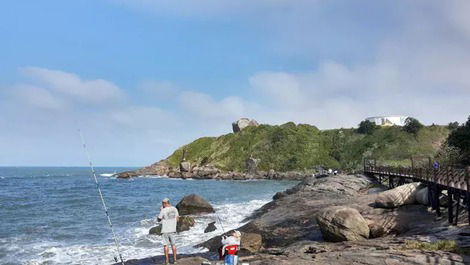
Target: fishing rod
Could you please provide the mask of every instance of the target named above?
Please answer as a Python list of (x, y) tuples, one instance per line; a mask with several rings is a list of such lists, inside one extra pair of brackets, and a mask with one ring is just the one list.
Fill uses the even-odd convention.
[(215, 214), (218, 220), (220, 225), (223, 232), (223, 234), (225, 234), (225, 230), (222, 222), (218, 214), (217, 215), (217, 211), (215, 211)]
[[(79, 133), (81, 139), (82, 145), (86, 154), (94, 181), (102, 203), (103, 208), (109, 224), (113, 237), (114, 242), (119, 258), (121, 265), (125, 265), (125, 263), (122, 257), (120, 250), (120, 242), (118, 237), (116, 236), (112, 222), (108, 212), (108, 208), (107, 207), (101, 190), (100, 185), (96, 176), (96, 172), (95, 170), (89, 153), (82, 133), (80, 129), (78, 129), (78, 133)], [(115, 262), (119, 262), (117, 257), (115, 255), (114, 258)]]

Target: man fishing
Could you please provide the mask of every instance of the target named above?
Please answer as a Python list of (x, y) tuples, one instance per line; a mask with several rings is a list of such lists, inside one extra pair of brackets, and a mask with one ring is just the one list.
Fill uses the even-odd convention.
[(175, 207), (171, 206), (169, 198), (165, 198), (162, 202), (162, 206), (159, 215), (157, 219), (162, 225), (162, 230), (161, 230), (164, 248), (165, 260), (165, 265), (169, 264), (169, 252), (168, 245), (171, 245), (172, 249), (174, 264), (176, 264), (177, 260), (177, 255), (176, 251), (175, 238), (177, 223), (179, 219), (179, 215), (178, 211)]

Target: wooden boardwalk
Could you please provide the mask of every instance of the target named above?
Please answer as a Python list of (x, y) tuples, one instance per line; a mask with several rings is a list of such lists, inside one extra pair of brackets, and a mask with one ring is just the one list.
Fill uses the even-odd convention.
[(466, 207), (469, 215), (469, 225), (470, 223), (470, 167), (465, 168), (447, 167), (440, 167), (433, 168), (430, 162), (428, 167), (417, 167), (413, 166), (413, 161), (411, 167), (400, 167), (378, 166), (376, 160), (364, 160), (364, 174), (371, 176), (377, 177), (380, 182), (388, 184), (389, 188), (393, 188), (406, 183), (415, 182), (420, 182), (427, 186), (428, 190), (428, 198), (429, 204), (439, 217), (441, 214), (441, 201), (443, 191), (447, 191), (448, 204), (447, 202), (449, 223), (457, 224), (461, 208)]

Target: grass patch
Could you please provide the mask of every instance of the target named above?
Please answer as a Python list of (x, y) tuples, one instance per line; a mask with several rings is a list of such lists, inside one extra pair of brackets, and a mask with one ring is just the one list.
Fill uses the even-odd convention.
[(424, 242), (413, 240), (406, 240), (403, 249), (414, 249), (430, 251), (443, 251), (455, 253), (468, 255), (469, 254), (469, 250), (464, 248), (460, 248), (455, 240), (440, 240), (433, 242)]

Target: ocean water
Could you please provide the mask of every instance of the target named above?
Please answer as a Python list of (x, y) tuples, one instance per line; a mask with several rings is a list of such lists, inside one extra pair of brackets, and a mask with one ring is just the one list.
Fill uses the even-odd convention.
[[(110, 230), (96, 189), (88, 168), (52, 168), (0, 167), (0, 264), (110, 264), (114, 262), (115, 251)], [(205, 234), (203, 231), (209, 222), (217, 221), (216, 215), (212, 214), (196, 217), (196, 225), (189, 231), (181, 233), (177, 236), (180, 253), (192, 253), (204, 251), (193, 246), (221, 233), (221, 226), (226, 230), (233, 229), (243, 224), (242, 220), (255, 210), (271, 200), (272, 196), (277, 192), (293, 186), (296, 182), (288, 181), (230, 181), (169, 179), (161, 177), (143, 177), (126, 180), (109, 177), (110, 173), (122, 171), (129, 168), (97, 168), (98, 176), (116, 232), (121, 241), (124, 260), (142, 258), (162, 254), (161, 237), (148, 235), (148, 230), (156, 224), (156, 216), (160, 208), (160, 201), (168, 196), (175, 205), (183, 196), (193, 193), (201, 195), (213, 205), (222, 221), (222, 225), (217, 222), (218, 230)]]

